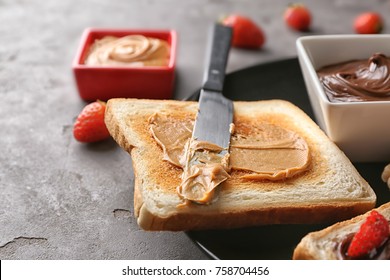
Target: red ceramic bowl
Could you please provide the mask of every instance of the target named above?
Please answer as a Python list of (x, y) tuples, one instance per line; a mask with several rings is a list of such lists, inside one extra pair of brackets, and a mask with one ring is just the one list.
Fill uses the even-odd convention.
[[(177, 33), (173, 30), (135, 30), (101, 29), (89, 28), (84, 31), (81, 42), (72, 66), (80, 97), (86, 101), (105, 100), (112, 98), (136, 98), (159, 99), (167, 99), (171, 98), (173, 94), (175, 73), (177, 41)], [(108, 35), (119, 37), (136, 34), (166, 40), (170, 46), (170, 57), (168, 66), (143, 66), (139, 67), (93, 66), (85, 65), (84, 62), (88, 53), (89, 49), (96, 39), (100, 39)]]

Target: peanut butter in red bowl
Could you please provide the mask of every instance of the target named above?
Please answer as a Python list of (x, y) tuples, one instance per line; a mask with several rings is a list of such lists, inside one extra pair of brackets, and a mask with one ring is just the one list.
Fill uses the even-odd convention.
[(143, 30), (121, 29), (106, 29), (88, 28), (83, 32), (78, 50), (72, 66), (77, 87), (80, 96), (84, 101), (107, 100), (113, 98), (135, 98), (158, 99), (171, 99), (173, 94), (175, 85), (176, 52), (177, 46), (177, 35), (175, 30)]
[(90, 48), (88, 55), (85, 61), (85, 65), (96, 66), (130, 66), (134, 67), (151, 66), (168, 66), (170, 57), (169, 58), (170, 47), (167, 41), (161, 39), (149, 37), (141, 35), (128, 35), (122, 37), (110, 36), (106, 36), (100, 39), (97, 39)]

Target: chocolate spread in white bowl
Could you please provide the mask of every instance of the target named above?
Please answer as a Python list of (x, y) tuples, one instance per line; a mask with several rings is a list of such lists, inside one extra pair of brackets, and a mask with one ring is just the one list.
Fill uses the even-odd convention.
[(379, 53), (376, 53), (367, 60), (356, 60), (325, 66), (317, 71), (318, 76), (328, 98), (332, 102), (350, 102), (373, 101), (390, 101), (390, 59), (383, 54)]

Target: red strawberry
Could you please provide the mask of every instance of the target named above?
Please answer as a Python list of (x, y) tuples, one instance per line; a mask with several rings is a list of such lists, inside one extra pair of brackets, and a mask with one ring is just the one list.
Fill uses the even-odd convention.
[(381, 17), (378, 13), (371, 12), (368, 12), (361, 14), (355, 18), (354, 23), (354, 28), (356, 33), (363, 34), (376, 34), (381, 32), (383, 27), (383, 21)]
[(290, 4), (287, 8), (284, 13), (284, 19), (287, 25), (293, 29), (297, 30), (298, 31), (306, 31), (309, 29), (311, 21), (311, 14), (307, 7), (302, 4)]
[(255, 24), (252, 20), (246, 17), (237, 14), (233, 14), (226, 17), (222, 20), (222, 24), (233, 27), (233, 33), (232, 46), (240, 48), (260, 48), (264, 44), (265, 40), (265, 36), (261, 28)]
[(347, 253), (349, 257), (356, 258), (361, 257), (367, 255), (371, 252), (376, 248), (380, 247), (383, 243), (389, 236), (389, 224), (385, 217), (379, 213), (377, 211), (373, 210), (366, 219), (364, 223), (360, 227), (359, 231), (355, 234), (348, 249)]
[(96, 101), (85, 106), (81, 113), (80, 113), (75, 122), (73, 132), (75, 139), (81, 142), (95, 142), (103, 140), (109, 138), (110, 135), (108, 131), (104, 122), (104, 117), (106, 105), (105, 102), (100, 101)]

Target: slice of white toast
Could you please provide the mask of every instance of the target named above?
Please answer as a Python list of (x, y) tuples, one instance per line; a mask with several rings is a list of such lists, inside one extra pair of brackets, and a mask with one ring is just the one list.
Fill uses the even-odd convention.
[(176, 188), (181, 182), (182, 169), (164, 160), (162, 149), (151, 135), (148, 120), (154, 113), (163, 113), (180, 120), (195, 119), (199, 103), (188, 101), (127, 99), (110, 99), (107, 104), (105, 121), (110, 133), (117, 143), (131, 155), (135, 177), (134, 202), (135, 214), (140, 227), (146, 230), (191, 230), (244, 227), (269, 224), (304, 224), (340, 221), (368, 211), (375, 206), (376, 195), (366, 181), (362, 178), (346, 156), (338, 148), (303, 111), (287, 101), (277, 100), (249, 102), (234, 102), (234, 123), (270, 123), (296, 133), (306, 141), (310, 152), (310, 165), (306, 171), (293, 177), (281, 180), (244, 180), (232, 173), (230, 178), (219, 186), (218, 199), (207, 205), (190, 204), (186, 207), (176, 207), (183, 202), (176, 192)]
[[(343, 252), (347, 249), (348, 241), (359, 229), (361, 224), (363, 223), (370, 212), (370, 211), (366, 213), (345, 221), (334, 224), (322, 230), (307, 234), (296, 247), (293, 254), (293, 259), (320, 260), (334, 260), (347, 258)], [(381, 214), (390, 222), (390, 202), (388, 202), (375, 209), (377, 211)], [(376, 257), (390, 259), (390, 244), (387, 240), (386, 248), (382, 248)]]

